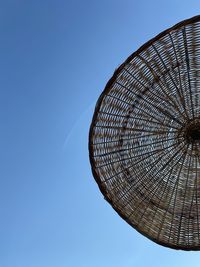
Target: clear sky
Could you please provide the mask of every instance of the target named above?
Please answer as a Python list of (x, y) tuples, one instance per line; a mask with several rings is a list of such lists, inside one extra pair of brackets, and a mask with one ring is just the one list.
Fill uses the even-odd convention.
[(92, 176), (88, 155), (88, 131), (96, 101), (115, 69), (134, 51), (145, 42), (163, 30), (182, 20), (200, 14), (200, 1), (187, 0), (139, 0), (89, 0), (5, 0), (0, 2), (0, 160), (0, 267), (155, 267), (200, 266), (200, 252), (189, 252), (177, 251), (157, 245), (140, 234), (120, 218), (102, 196)]

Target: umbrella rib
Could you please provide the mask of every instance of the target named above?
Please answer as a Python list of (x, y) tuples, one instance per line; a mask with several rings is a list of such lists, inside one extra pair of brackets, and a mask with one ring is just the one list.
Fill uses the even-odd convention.
[[(160, 107), (154, 105), (146, 99), (145, 101), (151, 106), (158, 110), (158, 111), (162, 113), (166, 116), (172, 119), (178, 123), (179, 124), (183, 126), (183, 123), (176, 118), (171, 114), (170, 113), (170, 112), (164, 110)], [(127, 88), (127, 87), (116, 81), (116, 85), (117, 84), (128, 90), (131, 90)], [(133, 93), (134, 95), (134, 92)]]
[[(146, 65), (148, 67), (154, 78), (154, 81), (157, 81), (160, 89), (161, 89), (162, 93), (165, 94), (166, 97), (170, 100), (171, 104), (178, 112), (181, 117), (184, 117), (184, 114), (181, 113), (177, 105), (174, 101), (166, 92), (165, 86), (162, 81), (155, 72), (148, 62), (140, 55), (138, 55), (138, 58), (142, 60)], [(148, 89), (150, 88), (144, 85), (144, 84), (140, 82), (140, 80), (138, 79), (130, 72), (125, 68), (123, 69), (128, 72), (138, 83), (141, 83), (141, 84), (144, 88), (148, 88)], [(157, 95), (154, 93), (153, 92), (153, 90), (150, 90), (151, 94), (153, 94), (158, 97), (166, 102), (166, 100), (161, 98), (161, 97)], [(161, 84), (159, 82), (160, 80)]]
[[(136, 136), (129, 138), (119, 138), (116, 140), (105, 141), (103, 142), (92, 143), (93, 146), (96, 146), (105, 144), (109, 144), (112, 143), (110, 144), (117, 142), (115, 143), (119, 142), (117, 143), (121, 142), (120, 143), (124, 141), (129, 141), (133, 140), (137, 139), (136, 140), (149, 137), (156, 136), (157, 136), (157, 132), (156, 134), (152, 133), (154, 134), (142, 135)], [(161, 131), (159, 132), (160, 136), (161, 134), (165, 134), (169, 133), (168, 131)], [(170, 133), (174, 133), (177, 131), (169, 131), (171, 132)], [(108, 136), (105, 138), (109, 138)], [(123, 137), (125, 136), (124, 134)], [(130, 136), (129, 134), (128, 136)]]
[(114, 163), (121, 162), (126, 160), (130, 160), (139, 156), (143, 156), (153, 152), (153, 153), (159, 151), (164, 151), (164, 150), (169, 148), (175, 145), (176, 145), (178, 144), (174, 144), (170, 145), (170, 146), (159, 149), (153, 150), (149, 152), (147, 152), (143, 154), (138, 155), (138, 154), (131, 157), (125, 158), (121, 158), (120, 160), (109, 162), (109, 165), (108, 163), (103, 165), (97, 166), (98, 169), (102, 167), (103, 167), (114, 164)]
[(171, 33), (169, 31), (168, 35), (169, 34), (172, 44), (173, 49), (177, 64), (178, 68), (178, 74), (180, 86), (181, 96), (179, 90), (177, 91), (179, 95), (181, 103), (182, 103), (184, 110), (185, 113), (187, 117), (188, 120), (189, 118), (188, 114), (187, 112), (185, 99), (183, 91), (181, 76), (180, 72), (180, 68), (178, 60), (178, 58), (175, 46)]
[(194, 110), (193, 105), (192, 92), (191, 85), (190, 70), (190, 64), (188, 50), (187, 40), (186, 29), (184, 25), (183, 31), (182, 29), (184, 45), (186, 58), (187, 74), (188, 80), (189, 90), (190, 98), (192, 113), (193, 119), (194, 117)]
[[(104, 181), (102, 182), (106, 182), (114, 178), (118, 175), (124, 172), (126, 172), (131, 169), (139, 163), (143, 161), (148, 159), (148, 158), (152, 157), (152, 154), (149, 155), (149, 154), (144, 158), (143, 158), (136, 162), (133, 162), (135, 163), (125, 167), (127, 167), (127, 168), (122, 170), (122, 171), (119, 172), (112, 176), (108, 178)], [(152, 162), (148, 163), (150, 164), (144, 165), (147, 167), (151, 166)], [(154, 154), (156, 154), (160, 152), (161, 153), (164, 151), (160, 150), (159, 151)]]
[[(174, 194), (176, 187), (178, 179), (182, 169), (183, 163), (185, 160), (186, 155), (187, 151), (187, 150), (183, 152), (182, 155), (179, 160), (183, 157), (181, 166), (178, 173), (178, 178), (177, 178), (172, 191), (170, 198), (167, 205), (167, 208), (164, 215), (162, 219), (161, 226), (157, 235), (157, 239), (159, 240), (162, 228), (163, 225), (168, 211), (169, 211), (170, 204), (174, 195)], [(174, 208), (175, 208), (173, 205), (173, 211), (172, 214), (171, 212), (172, 216), (174, 216)], [(168, 239), (168, 243), (169, 243), (169, 239), (171, 234), (171, 229), (170, 230), (170, 234)], [(173, 219), (170, 226), (170, 229), (172, 226)]]
[[(167, 171), (164, 176), (160, 177), (156, 182), (154, 185), (153, 191), (153, 195), (150, 194), (152, 194), (152, 190), (151, 192), (147, 187), (146, 189), (150, 191), (150, 192), (148, 196), (147, 194), (145, 198), (141, 200), (136, 208), (133, 212), (136, 212), (134, 211), (138, 210), (140, 204), (144, 201), (149, 197), (149, 195), (151, 195), (151, 199), (150, 197), (148, 204), (142, 214), (140, 218), (139, 217), (140, 224), (145, 213), (151, 202), (151, 200), (157, 191), (156, 190), (159, 186), (159, 182), (163, 180), (163, 178), (167, 176), (168, 173), (171, 173), (171, 169)], [(156, 172), (158, 173), (162, 170), (164, 170), (166, 167), (175, 156), (183, 149), (185, 145), (183, 146), (175, 153), (174, 154), (167, 162), (164, 166), (163, 165), (161, 170), (160, 169)], [(170, 178), (168, 175), (168, 179)], [(143, 185), (144, 187), (144, 184)]]
[(158, 144), (169, 141), (174, 140), (174, 136), (173, 138), (164, 139), (154, 142), (141, 145), (143, 144), (141, 144), (138, 146), (134, 146), (118, 150), (111, 151), (106, 153), (94, 155), (94, 158), (99, 157), (111, 155), (119, 152), (127, 151), (131, 151), (136, 149), (145, 147), (153, 145)]
[[(187, 245), (191, 244), (190, 243), (190, 239), (189, 232), (190, 221), (189, 221), (191, 216), (193, 204), (195, 196), (195, 192), (197, 184), (197, 166), (196, 164), (195, 175), (195, 180), (193, 188), (193, 191), (191, 203), (189, 211), (189, 216), (188, 223), (187, 228), (188, 226), (188, 237), (187, 235), (188, 239), (188, 243)], [(195, 164), (197, 161), (196, 162), (197, 158), (198, 157), (195, 157)], [(193, 228), (193, 233), (194, 231), (194, 224), (192, 224)], [(198, 215), (197, 213), (197, 217), (198, 219)], [(198, 234), (199, 236), (199, 232), (198, 230)], [(199, 241), (199, 237), (198, 235), (198, 239)], [(193, 147), (193, 144), (192, 145)]]
[[(151, 161), (151, 166), (150, 170), (147, 170), (148, 173), (151, 171), (160, 160), (163, 156), (160, 156), (160, 157), (153, 162), (153, 164)], [(128, 190), (124, 192), (122, 196), (120, 196), (120, 198), (115, 200), (118, 202), (124, 195), (125, 195), (133, 188), (134, 184), (131, 184), (131, 186)], [(156, 176), (158, 172), (162, 171), (162, 169), (164, 169), (166, 167), (166, 163), (163, 167), (162, 165), (162, 168), (158, 170), (154, 175), (155, 176)], [(145, 173), (140, 180), (137, 181), (141, 181), (142, 178), (145, 177), (146, 173)]]
[[(189, 164), (187, 170), (187, 175), (185, 188), (183, 201), (181, 213), (179, 226), (178, 228), (178, 232), (177, 245), (178, 245), (180, 238), (180, 233), (182, 224), (183, 214), (185, 206), (185, 203), (187, 191), (188, 188), (187, 187), (188, 185), (189, 173), (191, 166), (190, 167), (191, 163), (191, 159), (192, 159), (191, 155), (189, 155)], [(193, 151), (193, 143), (192, 146), (192, 150), (191, 154)]]
[[(152, 44), (152, 46), (158, 56), (164, 67), (173, 84), (176, 89), (176, 91), (180, 91), (179, 90), (169, 71), (168, 70), (166, 65), (161, 55), (158, 51), (158, 50), (154, 44)], [(180, 115), (182, 116), (182, 114), (178, 108), (178, 110)]]
[(180, 128), (177, 128), (169, 124), (162, 124), (160, 121), (158, 122), (147, 119), (147, 116), (145, 120), (144, 116), (142, 117), (135, 117), (128, 115), (122, 115), (111, 113), (106, 112), (102, 111), (99, 111), (100, 114), (104, 114), (112, 117), (112, 116), (120, 118), (131, 119), (133, 119), (133, 122), (135, 119), (135, 121), (139, 120), (137, 121), (143, 121), (153, 123), (151, 124), (162, 125), (163, 127), (166, 126), (168, 128), (173, 128), (178, 130)]
[[(199, 217), (199, 211), (198, 196), (198, 192), (199, 192), (198, 188), (197, 177), (198, 177), (197, 170), (198, 170), (197, 165), (197, 156), (196, 158), (196, 174), (195, 172), (196, 176), (196, 180), (195, 178), (196, 182), (196, 197), (195, 201), (196, 199), (197, 212), (197, 216), (198, 230), (198, 239), (200, 242), (200, 227), (199, 222), (200, 224)], [(198, 161), (200, 164), (200, 160), (198, 155)]]
[(169, 243), (171, 236), (173, 221), (174, 221), (175, 209), (176, 204), (177, 192), (179, 182), (180, 176), (183, 166), (184, 163), (187, 156), (187, 152), (189, 145), (187, 145), (187, 149), (184, 155), (184, 157), (181, 164), (178, 174), (175, 186), (174, 185), (175, 194), (176, 195), (174, 195), (174, 191), (173, 190), (172, 196), (173, 198), (173, 194), (174, 196), (174, 201), (173, 205), (172, 220), (170, 225), (170, 229), (168, 239), (168, 243)]

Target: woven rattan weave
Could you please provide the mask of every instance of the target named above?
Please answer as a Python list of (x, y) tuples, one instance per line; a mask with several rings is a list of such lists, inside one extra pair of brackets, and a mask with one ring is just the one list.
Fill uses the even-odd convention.
[(105, 198), (124, 220), (148, 238), (162, 245), (176, 249), (191, 250), (200, 250), (200, 15), (182, 22), (163, 32), (145, 44), (130, 56), (116, 71), (107, 84), (97, 103), (90, 130), (89, 143), (90, 158), (93, 174)]

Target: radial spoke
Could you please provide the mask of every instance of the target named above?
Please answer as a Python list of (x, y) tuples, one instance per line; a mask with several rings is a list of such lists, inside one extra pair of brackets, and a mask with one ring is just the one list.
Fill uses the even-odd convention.
[[(143, 181), (143, 178), (146, 177), (147, 172), (149, 174), (152, 169), (155, 168), (156, 164), (163, 158), (163, 155), (160, 156), (160, 157), (155, 160), (155, 161), (151, 163), (151, 168), (142, 174), (144, 175), (140, 177), (141, 178), (136, 181), (140, 182), (140, 185)], [(116, 199), (117, 202), (131, 191), (133, 187), (136, 187), (134, 186), (138, 183), (136, 182), (134, 183), (132, 183), (130, 187), (127, 191), (124, 191), (123, 195), (120, 196), (120, 198)], [(164, 169), (165, 169), (168, 163), (167, 161), (167, 163), (163, 165), (161, 169), (159, 169), (154, 173), (154, 177), (156, 177), (156, 175)], [(183, 147), (180, 149), (181, 150)], [(143, 185), (144, 187), (144, 182)]]
[[(183, 149), (185, 145), (183, 146), (175, 153), (174, 154), (162, 167), (163, 168), (156, 170), (158, 171), (154, 174), (155, 178), (157, 174), (164, 170), (171, 161), (172, 160), (173, 160), (176, 155)], [(156, 180), (155, 185), (154, 183), (154, 187), (153, 196), (156, 192), (156, 190), (159, 185), (159, 182), (163, 180), (171, 170), (169, 170), (164, 174), (165, 175)], [(146, 198), (142, 199), (139, 203), (138, 205), (133, 212), (135, 212), (139, 207), (139, 206), (142, 202), (143, 201), (152, 194), (152, 192), (150, 188), (147, 188), (145, 189), (149, 191), (149, 195), (147, 196), (146, 194)], [(139, 180), (138, 181), (143, 184), (143, 187), (145, 187), (145, 184), (142, 178)], [(158, 163), (161, 160), (162, 156), (154, 163), (153, 164), (153, 165)], [(128, 202), (130, 202), (134, 199), (132, 198), (128, 200), (130, 201)], [(145, 173), (144, 175), (145, 177), (147, 173)], [(133, 214), (131, 214), (127, 217), (129, 217)], [(124, 206), (124, 204), (122, 208), (126, 207)], [(140, 222), (141, 220), (143, 218), (140, 218)], [(147, 205), (146, 209), (148, 207)], [(134, 186), (135, 188), (135, 183)], [(149, 202), (150, 204), (150, 199)], [(144, 212), (146, 211), (145, 209)], [(148, 172), (149, 174), (149, 171)]]
[[(152, 45), (153, 49), (155, 50), (157, 55), (158, 55), (159, 58), (162, 63), (162, 64), (164, 67), (166, 71), (166, 72), (168, 75), (173, 84), (176, 89), (177, 92), (179, 92), (179, 90), (169, 71), (168, 70), (166, 65), (161, 55), (158, 51), (155, 45), (153, 43)], [(180, 115), (183, 116), (183, 112), (182, 114), (178, 108), (178, 110)]]
[(177, 90), (178, 96), (179, 94), (180, 102), (181, 102), (184, 109), (184, 111), (186, 115), (187, 119), (189, 119), (188, 112), (186, 106), (185, 98), (183, 90), (182, 81), (180, 72), (180, 68), (179, 64), (176, 50), (175, 45), (171, 34), (169, 31), (168, 35), (169, 34), (172, 44), (173, 49), (177, 64), (178, 68), (177, 66), (178, 70), (178, 77), (180, 85), (180, 90), (181, 94), (180, 95), (179, 90)]
[[(130, 170), (139, 164), (139, 163), (144, 161), (153, 156), (152, 155), (151, 153), (148, 153), (146, 157), (142, 157), (139, 161), (134, 162), (134, 164), (132, 164), (123, 169), (122, 171), (118, 172), (114, 175), (108, 178), (104, 181), (102, 182), (106, 182), (114, 178), (118, 175), (124, 172), (129, 172), (129, 170)], [(154, 158), (156, 154), (163, 153), (163, 152), (164, 151), (160, 150), (156, 153), (152, 152), (154, 153)], [(147, 168), (151, 166), (152, 166), (152, 162), (149, 162), (151, 163), (145, 165), (146, 167)]]
[(174, 137), (171, 138), (163, 139), (162, 139), (155, 142), (153, 142), (145, 144), (141, 144), (138, 146), (130, 147), (122, 149), (116, 150), (109, 152), (108, 152), (101, 154), (94, 155), (94, 158), (99, 157), (101, 157), (111, 155), (117, 153), (126, 151), (130, 151), (137, 150), (139, 148), (141, 149), (145, 147), (163, 143), (166, 142), (174, 140)]
[(178, 144), (174, 144), (170, 145), (166, 147), (153, 150), (152, 151), (146, 152), (142, 154), (136, 155), (126, 158), (121, 158), (118, 160), (117, 161), (109, 162), (109, 164), (107, 163), (103, 165), (97, 166), (97, 168), (100, 168), (106, 166), (111, 165), (115, 163), (124, 161), (125, 160), (130, 160), (138, 157), (139, 156), (141, 157), (142, 156), (150, 154), (154, 157), (157, 152), (163, 151), (173, 146), (177, 145)]
[[(158, 183), (161, 181), (168, 175), (167, 181), (165, 185), (165, 188), (159, 199), (159, 201), (157, 205), (158, 208), (159, 206), (163, 196), (168, 184), (168, 183), (170, 180), (173, 169), (177, 164), (181, 158), (181, 156), (176, 163), (165, 173), (163, 177), (160, 178), (156, 184), (154, 184), (154, 188), (153, 190), (149, 189), (147, 190), (150, 192), (148, 196), (148, 198), (150, 194), (151, 196), (151, 198), (147, 201), (149, 201), (139, 220), (140, 224), (142, 221), (142, 219), (149, 206), (151, 202), (151, 201), (157, 192), (157, 188), (158, 189), (160, 184)], [(182, 148), (174, 154), (166, 164), (166, 167), (169, 164), (171, 160), (175, 158)], [(152, 223), (154, 219), (157, 211), (159, 210), (157, 208), (156, 211), (155, 210), (152, 220), (151, 218)], [(183, 148), (185, 146), (184, 144)], [(168, 174), (169, 172), (169, 176)], [(138, 206), (139, 208), (139, 205)]]
[[(182, 224), (182, 220), (185, 206), (186, 196), (188, 188), (188, 181), (190, 172), (191, 164), (192, 157), (189, 154), (189, 164), (187, 168), (186, 183), (184, 193), (184, 197), (183, 201), (181, 214), (180, 219), (180, 221), (178, 229), (178, 233), (177, 244), (179, 243), (180, 235), (181, 228)], [(191, 152), (192, 150), (191, 154), (193, 151), (193, 143), (192, 145), (192, 149)]]
[(100, 111), (99, 114), (104, 114), (110, 117), (112, 117), (123, 118), (129, 120), (127, 119), (132, 119), (133, 123), (135, 121), (142, 121), (150, 123), (152, 125), (158, 125), (164, 127), (176, 129), (178, 130), (179, 128), (172, 126), (174, 125), (166, 124), (162, 124), (161, 121), (154, 121), (147, 119), (149, 118), (144, 116), (144, 115), (140, 117), (128, 115), (123, 115), (111, 113), (105, 112), (104, 111)]
[(188, 50), (187, 39), (185, 26), (182, 31), (183, 32), (183, 36), (185, 51), (186, 58), (187, 72), (188, 81), (189, 89), (190, 98), (192, 113), (193, 119), (194, 117), (194, 109), (193, 105), (192, 92), (191, 85), (190, 70), (190, 64)]
[[(164, 114), (162, 115), (169, 117), (169, 118), (174, 120), (175, 121), (179, 124), (183, 126), (183, 123), (172, 115), (173, 114), (169, 114), (171, 113), (167, 111), (162, 109), (161, 107), (157, 106), (150, 102), (146, 99), (145, 98), (145, 102), (148, 103), (148, 104), (156, 109), (160, 112)], [(116, 81), (117, 84), (132, 92), (132, 93), (136, 95), (136, 94), (129, 89), (127, 87)]]
[[(160, 98), (162, 97), (154, 93), (154, 90), (150, 90), (150, 88), (146, 86), (138, 79), (130, 72), (128, 72), (130, 71), (126, 68), (123, 69), (132, 77), (144, 88), (145, 88), (145, 90), (149, 91), (149, 93), (153, 95), (155, 98), (155, 96), (161, 100), (165, 102), (167, 102), (166, 99)], [(179, 114), (179, 116), (184, 117), (184, 116), (180, 111), (178, 107), (171, 97), (164, 91), (166, 90), (162, 88), (164, 87), (160, 87), (162, 90), (162, 94), (163, 92), (171, 104), (176, 110)], [(155, 80), (157, 76), (156, 77), (154, 73)]]
[[(172, 219), (171, 223), (170, 228), (168, 239), (168, 243), (169, 243), (171, 236), (172, 228), (174, 220), (175, 212), (175, 207), (177, 203), (176, 204), (177, 193), (180, 177), (183, 166), (184, 163), (187, 156), (187, 151), (186, 152), (182, 161), (181, 164), (177, 177), (176, 183), (174, 187), (174, 189), (171, 195), (171, 201), (174, 196), (174, 199), (172, 213)], [(188, 151), (189, 144), (187, 147), (187, 149)]]

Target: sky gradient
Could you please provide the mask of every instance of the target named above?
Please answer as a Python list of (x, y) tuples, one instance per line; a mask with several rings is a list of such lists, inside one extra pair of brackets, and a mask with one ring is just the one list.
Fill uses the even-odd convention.
[(9, 0), (0, 2), (0, 120), (1, 124), (0, 141), (0, 156), (1, 160), (0, 177), (0, 266), (5, 267), (144, 267), (156, 267), (199, 266), (200, 252), (191, 252), (177, 251), (157, 245), (140, 234), (119, 217), (102, 196), (92, 176), (88, 154), (88, 133), (96, 101), (116, 68), (133, 52), (155, 35), (182, 20), (200, 14), (200, 1), (184, 0), (153, 1), (117, 0), (86, 1), (76, 0), (36, 0), (32, 1)]

